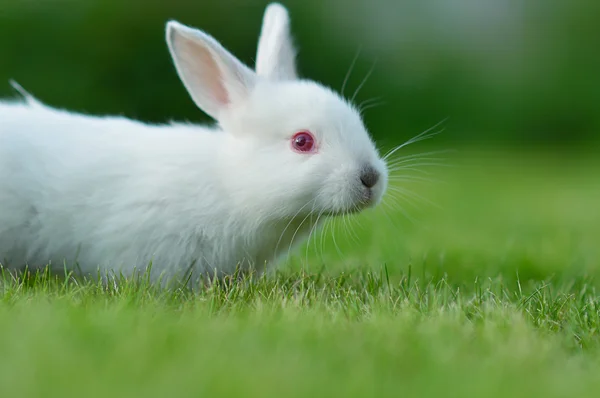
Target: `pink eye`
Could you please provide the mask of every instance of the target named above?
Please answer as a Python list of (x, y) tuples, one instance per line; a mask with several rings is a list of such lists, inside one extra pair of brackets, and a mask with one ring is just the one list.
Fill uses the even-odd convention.
[(313, 136), (310, 132), (306, 131), (302, 131), (295, 134), (292, 138), (292, 146), (295, 151), (307, 153), (308, 152), (313, 152), (315, 148), (315, 140)]

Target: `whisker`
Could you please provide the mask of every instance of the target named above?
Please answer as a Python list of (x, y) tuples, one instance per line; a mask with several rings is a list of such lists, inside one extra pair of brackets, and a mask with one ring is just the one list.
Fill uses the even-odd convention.
[[(333, 225), (332, 228), (332, 234), (331, 232), (332, 241), (337, 252), (341, 259), (342, 257), (343, 259), (343, 255), (340, 248), (339, 247), (335, 238), (335, 225)], [(333, 222), (337, 222), (336, 218), (332, 219), (336, 221)]]
[(356, 243), (359, 244), (360, 242), (360, 236), (354, 231), (356, 231), (355, 227), (361, 228), (359, 229), (364, 230), (364, 226), (362, 225), (360, 221), (360, 217), (349, 215), (349, 222), (352, 232), (356, 238)]
[(312, 210), (301, 222), (293, 234), (289, 244), (288, 249), (287, 257), (289, 258), (290, 256), (291, 250), (293, 246), (294, 240), (297, 234), (300, 230), (308, 218), (312, 216), (313, 215)]
[(323, 230), (322, 228), (320, 239), (320, 259), (321, 263), (324, 263), (324, 254), (323, 256), (324, 248), (324, 238), (331, 223), (331, 219), (328, 218), (324, 223)]
[(350, 101), (352, 103), (353, 103), (356, 97), (373, 72), (376, 65), (376, 61), (374, 61), (370, 69), (357, 88), (354, 93)]
[(431, 133), (423, 134), (423, 133), (401, 144), (394, 148), (386, 154), (383, 158), (385, 160), (389, 159), (390, 155), (391, 156), (399, 150), (409, 145), (422, 141), (429, 139), (437, 135), (441, 134), (444, 130), (445, 129), (441, 129), (439, 130)]
[(317, 199), (312, 199), (314, 200), (309, 201), (297, 211), (294, 215), (290, 220), (282, 232), (275, 247), (274, 251), (274, 255), (278, 254), (277, 253), (278, 248), (282, 240), (285, 233), (289, 227), (296, 218), (301, 211)]
[(400, 198), (417, 210), (422, 210), (421, 206), (420, 206), (414, 202), (410, 195), (407, 195), (402, 191), (398, 189), (390, 188), (391, 191), (397, 193), (399, 197)]
[(416, 225), (418, 224), (416, 220), (408, 214), (406, 210), (397, 202), (394, 203), (398, 206), (397, 207), (396, 211), (400, 212), (402, 215), (414, 225)]
[(378, 101), (380, 102), (375, 102), (359, 107), (359, 110), (358, 110), (361, 115), (363, 115), (365, 114), (367, 110), (385, 105), (388, 104), (384, 101)]
[[(311, 229), (307, 240), (307, 244), (305, 252), (305, 262), (308, 266), (308, 258), (311, 239), (314, 233), (317, 229), (319, 224), (319, 221), (322, 216), (325, 210), (321, 210), (317, 216), (317, 218)], [(316, 235), (315, 234), (315, 238), (316, 240)]]
[(396, 169), (389, 170), (390, 173), (394, 173), (400, 171), (410, 171), (425, 175), (431, 175), (432, 173), (428, 171), (412, 167), (400, 167)]
[(448, 160), (448, 157), (437, 156), (441, 154), (431, 152), (433, 153), (424, 153), (408, 155), (395, 157), (391, 159), (387, 160), (388, 164), (394, 164), (399, 162), (403, 162), (416, 161), (425, 159)]
[(359, 46), (355, 55), (347, 72), (345, 76), (341, 90), (341, 96), (344, 97), (344, 93), (346, 86), (346, 85), (353, 70), (357, 61), (361, 51), (361, 47)]
[(454, 153), (459, 152), (455, 149), (444, 149), (442, 150), (438, 150), (419, 153), (414, 154), (410, 154), (397, 157), (396, 159), (400, 160), (404, 159), (417, 158), (424, 156), (428, 156), (441, 154), (450, 153)]
[(388, 169), (391, 171), (396, 171), (413, 168), (418, 167), (426, 166), (427, 167), (431, 166), (434, 167), (452, 167), (452, 166), (446, 163), (426, 162), (422, 163), (415, 163), (404, 166), (392, 167)]
[(417, 158), (402, 160), (391, 162), (388, 163), (388, 168), (391, 168), (402, 165), (406, 165), (411, 166), (409, 165), (417, 164), (420, 162), (428, 162), (439, 163), (441, 164), (448, 159), (441, 158), (429, 157), (423, 157), (421, 158)]
[(439, 209), (442, 209), (442, 206), (408, 189), (399, 187), (395, 186), (397, 187), (390, 187), (390, 191), (396, 192), (402, 195), (406, 198), (408, 196), (413, 198), (419, 200), (423, 201), (430, 205)]
[(361, 109), (363, 106), (373, 102), (376, 102), (381, 100), (381, 97), (372, 97), (374, 98), (367, 99), (363, 101), (358, 105), (358, 109)]
[(389, 175), (388, 180), (395, 182), (419, 182), (432, 183), (447, 184), (449, 182), (433, 178), (427, 178), (418, 176), (414, 176), (406, 174), (402, 174), (400, 175)]
[(381, 208), (383, 216), (384, 215), (386, 219), (395, 230), (399, 235), (401, 231), (400, 229), (393, 221), (391, 217), (388, 212), (388, 209), (394, 211), (394, 210), (390, 204), (384, 199), (382, 202), (383, 206)]
[(439, 134), (445, 130), (443, 128), (436, 132), (431, 132), (444, 123), (449, 119), (444, 117), (444, 119), (428, 129), (421, 133), (410, 139), (404, 143), (396, 147), (391, 150), (385, 155), (383, 159), (386, 160), (392, 155), (400, 149), (414, 143), (427, 139), (431, 138), (434, 136)]
[(343, 216), (345, 230), (346, 230), (348, 234), (352, 239), (353, 243), (358, 244), (360, 240), (355, 232), (352, 227), (351, 215), (346, 213)]

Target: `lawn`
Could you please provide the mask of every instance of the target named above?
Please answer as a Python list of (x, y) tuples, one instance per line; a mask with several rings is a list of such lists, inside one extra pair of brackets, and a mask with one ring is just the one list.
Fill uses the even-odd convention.
[(556, 154), (460, 151), (449, 155), (443, 166), (417, 166), (430, 174), (407, 170), (397, 173), (388, 197), (381, 207), (356, 217), (336, 220), (271, 274), (218, 285), (196, 292), (159, 290), (142, 282), (129, 282), (106, 289), (96, 284), (38, 276), (15, 281), (8, 277), (1, 288), (0, 321), (0, 397), (306, 397), (425, 396), (482, 397), (597, 397), (600, 390), (600, 300), (597, 292), (600, 285), (600, 163), (590, 156), (560, 156)]

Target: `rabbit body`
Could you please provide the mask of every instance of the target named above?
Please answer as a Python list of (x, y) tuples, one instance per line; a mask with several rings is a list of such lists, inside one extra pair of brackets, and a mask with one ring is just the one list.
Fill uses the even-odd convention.
[[(152, 261), (158, 272), (184, 269), (194, 263), (199, 271), (211, 271), (217, 264), (219, 272), (230, 272), (240, 260), (246, 259), (258, 265), (275, 255), (273, 251), (276, 231), (268, 228), (252, 212), (252, 205), (242, 209), (234, 203), (236, 173), (230, 173), (231, 159), (237, 159), (238, 144), (233, 137), (211, 129), (193, 126), (151, 126), (123, 118), (82, 116), (41, 106), (22, 104), (2, 104), (0, 108), (0, 182), (0, 250), (7, 265), (45, 266), (49, 262), (55, 267), (72, 266), (76, 260), (83, 273), (94, 273), (96, 269), (129, 272), (134, 266), (143, 269)], [(281, 242), (281, 248), (288, 249), (288, 242)]]
[[(213, 127), (184, 124), (151, 125), (121, 117), (105, 117), (77, 114), (44, 105), (29, 95), (21, 102), (0, 102), (0, 263), (13, 269), (24, 266), (78, 269), (85, 274), (132, 273), (152, 265), (151, 276), (183, 276), (190, 271), (194, 274), (229, 274), (238, 266), (263, 268), (309, 235), (325, 217), (375, 207), (386, 189), (387, 171), (356, 110), (337, 94), (319, 84), (297, 78), (292, 58), (294, 54), (287, 30), (287, 12), (277, 4), (266, 12), (256, 72), (249, 70), (208, 35), (172, 21), (167, 26), (167, 39), (178, 73), (191, 96), (198, 106), (219, 122)], [(315, 149), (294, 148), (297, 130), (315, 139)]]

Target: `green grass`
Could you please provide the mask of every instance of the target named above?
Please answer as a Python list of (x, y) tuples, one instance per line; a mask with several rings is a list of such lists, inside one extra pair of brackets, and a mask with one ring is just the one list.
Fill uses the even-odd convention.
[(600, 388), (600, 296), (600, 183), (598, 162), (590, 158), (562, 158), (556, 155), (470, 153), (453, 154), (452, 167), (430, 169), (437, 183), (394, 183), (437, 203), (437, 208), (420, 199), (387, 202), (386, 206), (353, 219), (337, 221), (300, 250), (276, 272), (259, 278), (250, 276), (238, 282), (226, 282), (195, 293), (184, 291), (162, 291), (139, 281), (111, 287), (39, 276), (16, 281), (8, 278), (0, 290), (0, 397), (217, 397), (308, 397), (423, 396), (490, 397), (596, 397)]

